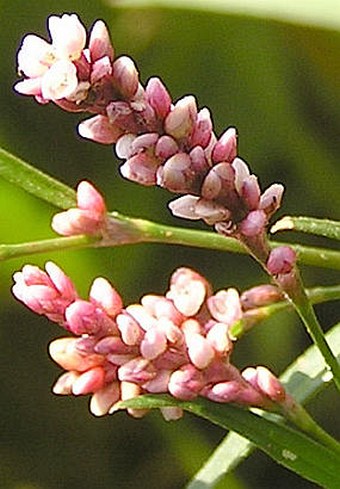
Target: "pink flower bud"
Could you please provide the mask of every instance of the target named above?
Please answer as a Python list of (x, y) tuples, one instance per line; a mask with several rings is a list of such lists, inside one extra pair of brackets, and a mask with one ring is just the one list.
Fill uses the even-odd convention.
[(199, 199), (199, 197), (191, 195), (184, 195), (170, 202), (168, 206), (173, 215), (179, 217), (187, 219), (195, 220), (199, 220), (201, 218), (196, 212), (196, 204)]
[(236, 158), (237, 154), (237, 141), (236, 128), (230, 127), (225, 131), (216, 143), (213, 149), (212, 154), (212, 158), (214, 163), (225, 162), (230, 163)]
[(138, 304), (133, 304), (126, 307), (125, 311), (134, 319), (135, 319), (141, 328), (146, 331), (152, 327), (157, 327), (157, 320), (150, 314), (147, 311), (142, 305)]
[(171, 105), (171, 99), (169, 94), (166, 88), (163, 84), (159, 78), (154, 77), (149, 79), (145, 89), (145, 94), (148, 102), (154, 110), (158, 118), (162, 120), (167, 116), (170, 111)]
[(90, 36), (89, 41), (89, 49), (91, 61), (94, 62), (103, 57), (108, 56), (111, 61), (114, 59), (114, 52), (113, 47), (111, 43), (109, 34), (107, 28), (105, 24), (102, 20), (97, 20), (92, 27)]
[(224, 323), (215, 323), (210, 329), (206, 337), (209, 342), (213, 348), (216, 352), (222, 355), (227, 355), (232, 349), (232, 342), (229, 336), (228, 331), (228, 325)]
[(255, 368), (251, 367), (246, 368), (242, 373), (242, 377), (263, 395), (267, 396), (270, 399), (274, 402), (278, 402), (279, 403), (285, 401), (286, 395), (284, 388), (281, 383), (267, 368), (260, 366)]
[(103, 364), (104, 359), (102, 355), (96, 354), (85, 354), (78, 351), (76, 347), (78, 339), (70, 337), (65, 337), (63, 338), (59, 338), (51, 342), (49, 346), (49, 353), (52, 359), (63, 368), (66, 370), (81, 372), (85, 371), (89, 369)]
[(48, 27), (52, 40), (52, 44), (58, 57), (61, 58), (75, 60), (79, 58), (83, 49), (84, 49), (86, 41), (86, 30), (79, 20), (78, 16), (75, 14), (64, 14), (60, 17), (54, 16), (50, 16), (48, 20)]
[(115, 318), (122, 310), (123, 306), (122, 298), (106, 279), (99, 277), (94, 280), (89, 293), (90, 301), (96, 305), (101, 307), (111, 318)]
[(222, 221), (228, 221), (231, 217), (231, 212), (222, 205), (219, 204), (214, 201), (201, 198), (196, 202), (195, 209), (196, 214), (202, 219), (209, 225), (213, 225)]
[(280, 206), (284, 190), (283, 185), (279, 184), (273, 184), (265, 190), (260, 199), (259, 208), (264, 210), (267, 215), (272, 215)]
[[(40, 77), (38, 78), (32, 78), (26, 79), (22, 81), (17, 82), (14, 86), (15, 91), (19, 93), (24, 95), (28, 95), (41, 96), (41, 88), (42, 78)], [(43, 103), (42, 99), (40, 99), (40, 103)]]
[(95, 392), (91, 398), (90, 405), (90, 412), (96, 416), (101, 416), (107, 414), (112, 406), (119, 400), (120, 396), (119, 382), (112, 382), (112, 383), (103, 387)]
[(251, 237), (263, 234), (263, 232), (267, 223), (267, 217), (263, 210), (255, 210), (250, 212), (249, 212), (245, 219), (240, 223), (239, 228), (240, 232), (245, 236)]
[(77, 208), (73, 208), (54, 215), (52, 219), (51, 226), (54, 231), (63, 236), (68, 236), (84, 234), (93, 235), (99, 235), (104, 222), (103, 216), (95, 212), (82, 210)]
[(195, 124), (197, 115), (197, 108), (195, 99), (191, 94), (179, 100), (175, 105), (171, 111), (167, 116), (165, 120), (165, 130), (168, 135), (172, 136), (176, 139), (182, 139), (188, 137), (191, 133)]
[[(136, 384), (132, 382), (123, 381), (122, 383), (121, 381), (121, 398), (122, 400), (126, 400), (131, 399), (137, 397), (141, 394), (141, 388)], [(149, 410), (139, 409), (134, 409), (130, 408), (126, 410), (130, 415), (136, 418), (140, 418), (146, 415), (148, 411)], [(114, 407), (113, 405), (109, 412), (112, 413), (115, 411)]]
[(86, 210), (90, 210), (96, 212), (100, 214), (106, 214), (106, 206), (103, 198), (101, 195), (90, 182), (84, 180), (84, 181), (80, 182), (77, 188), (77, 205), (79, 209)]
[(134, 134), (123, 134), (118, 140), (115, 147), (115, 151), (117, 155), (118, 158), (123, 159), (127, 159), (133, 156), (132, 143), (138, 137)]
[(228, 290), (221, 290), (214, 295), (208, 298), (207, 302), (209, 310), (214, 319), (229, 326), (240, 320), (242, 317), (242, 311), (240, 299), (239, 295), (237, 290), (233, 288), (229, 288)]
[(255, 175), (251, 175), (246, 179), (244, 180), (241, 191), (240, 195), (243, 199), (244, 202), (249, 210), (253, 210), (257, 209), (260, 201), (260, 188), (258, 184), (257, 178)]
[(167, 135), (162, 135), (158, 140), (155, 147), (155, 156), (163, 160), (167, 160), (168, 159), (179, 151), (179, 148), (177, 143), (172, 137)]
[(239, 394), (243, 387), (238, 381), (227, 381), (223, 382), (217, 383), (211, 387), (203, 391), (202, 394), (209, 399), (215, 402), (225, 403), (234, 402), (238, 400)]
[(155, 328), (149, 328), (145, 334), (143, 339), (140, 345), (140, 352), (143, 357), (149, 360), (153, 360), (165, 351), (167, 346), (167, 339), (165, 333), (158, 328), (154, 327)]
[(119, 367), (118, 372), (118, 377), (120, 381), (125, 381), (132, 382), (138, 384), (143, 384), (149, 381), (154, 378), (157, 374), (156, 370), (152, 363), (148, 360), (142, 357), (137, 357)]
[(98, 342), (95, 346), (94, 351), (99, 354), (104, 355), (113, 354), (124, 355), (128, 354), (128, 355), (137, 353), (136, 347), (126, 345), (119, 336), (110, 335), (105, 337), (98, 341)]
[(235, 172), (234, 184), (237, 191), (239, 195), (241, 195), (244, 182), (249, 179), (250, 175), (250, 172), (248, 167), (246, 163), (240, 158), (236, 157), (233, 161), (231, 166), (232, 166)]
[(114, 322), (104, 311), (97, 307), (93, 303), (83, 300), (77, 299), (65, 309), (65, 316), (67, 323), (67, 327), (74, 335), (91, 334), (95, 334), (104, 335), (114, 334), (118, 331), (116, 325)]
[(169, 381), (168, 388), (170, 394), (179, 399), (184, 400), (190, 400), (195, 398), (199, 393), (204, 386), (204, 382), (203, 378), (202, 373), (198, 370), (191, 364), (187, 364), (174, 372), (172, 374)]
[(57, 100), (71, 96), (76, 89), (78, 85), (77, 71), (75, 66), (71, 61), (65, 60), (57, 60), (44, 75), (41, 82), (41, 93), (43, 98), (47, 100)]
[(95, 367), (81, 374), (74, 382), (72, 386), (72, 393), (77, 396), (78, 395), (84, 395), (89, 394), (95, 392), (100, 389), (104, 386), (105, 375), (104, 371), (102, 367)]
[(68, 395), (72, 394), (72, 387), (74, 382), (78, 379), (80, 375), (78, 372), (72, 371), (68, 371), (61, 375), (57, 380), (52, 389), (52, 393), (59, 395)]
[(144, 331), (141, 328), (136, 320), (131, 316), (124, 312), (116, 317), (117, 325), (122, 337), (122, 339), (126, 345), (130, 345), (130, 346), (139, 344), (141, 340), (144, 335)]
[(147, 186), (152, 186), (156, 184), (156, 175), (157, 169), (159, 165), (158, 161), (152, 156), (145, 153), (141, 153), (130, 158), (120, 167), (120, 171), (123, 177), (134, 182)]
[(124, 98), (128, 99), (132, 98), (135, 94), (138, 88), (139, 78), (138, 72), (134, 63), (132, 59), (126, 56), (122, 56), (115, 60), (113, 64), (113, 73), (114, 83)]
[(247, 310), (256, 308), (264, 306), (280, 301), (283, 297), (281, 292), (278, 287), (270, 284), (265, 284), (256, 286), (246, 291), (241, 294), (241, 302), (243, 309)]
[(157, 184), (173, 192), (178, 192), (197, 191), (198, 187), (198, 183), (197, 175), (193, 172), (191, 159), (189, 155), (185, 153), (177, 153), (165, 162), (164, 166), (160, 167), (157, 173)]
[(121, 128), (110, 123), (109, 118), (103, 115), (97, 115), (81, 122), (78, 126), (78, 132), (81, 137), (103, 144), (111, 144), (116, 143), (121, 136), (123, 132)]
[(181, 408), (175, 407), (162, 407), (164, 408), (160, 408), (160, 410), (165, 421), (174, 421), (180, 419), (182, 416), (183, 418), (183, 411)]
[(198, 112), (197, 117), (190, 140), (192, 147), (199, 146), (203, 148), (206, 148), (210, 141), (213, 128), (212, 123), (211, 116), (210, 112), (208, 108), (205, 107)]
[(167, 292), (166, 297), (172, 300), (176, 308), (185, 316), (189, 317), (195, 315), (201, 307), (205, 299), (207, 292), (208, 284), (205, 279), (195, 272), (187, 268), (182, 267), (176, 270), (171, 277), (170, 286), (170, 290)]
[(183, 319), (183, 315), (178, 311), (171, 300), (166, 298), (162, 296), (153, 295), (149, 294), (142, 297), (141, 303), (146, 310), (153, 316), (157, 319), (166, 318), (176, 325), (180, 325)]
[(203, 336), (199, 334), (192, 334), (186, 336), (186, 342), (188, 350), (188, 354), (191, 361), (199, 370), (204, 369), (211, 363), (214, 358), (215, 353), (213, 348), (210, 342)]
[(168, 389), (168, 385), (171, 373), (172, 373), (171, 370), (162, 370), (158, 369), (157, 375), (152, 379), (144, 384), (143, 385), (143, 389), (150, 393), (166, 393)]
[(290, 273), (293, 269), (296, 262), (296, 257), (297, 259), (296, 253), (291, 247), (287, 246), (281, 246), (272, 250), (269, 256), (267, 263), (267, 267), (270, 273), (274, 275), (285, 274)]
[(158, 133), (146, 133), (141, 135), (134, 138), (131, 144), (131, 154), (133, 155), (138, 154), (144, 151), (151, 151), (152, 155), (154, 151), (154, 148), (159, 138), (159, 137)]
[(201, 193), (202, 197), (209, 200), (217, 199), (221, 200), (226, 196), (232, 191), (234, 190), (234, 179), (235, 173), (231, 165), (227, 163), (218, 163), (217, 165), (213, 166), (205, 178), (202, 186)]

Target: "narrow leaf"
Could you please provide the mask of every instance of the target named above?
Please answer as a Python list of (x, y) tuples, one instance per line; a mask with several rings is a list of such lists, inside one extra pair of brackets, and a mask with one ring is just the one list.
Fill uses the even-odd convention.
[(126, 401), (119, 402), (117, 408), (133, 407), (139, 409), (149, 409), (170, 406), (178, 406), (210, 421), (228, 430), (233, 430), (246, 437), (277, 462), (301, 476), (326, 488), (334, 489), (340, 486), (340, 455), (335, 453), (330, 449), (300, 432), (287, 426), (262, 417), (252, 412), (234, 406), (215, 403), (201, 398), (192, 402), (178, 401), (170, 396), (153, 396), (145, 395)]
[[(314, 396), (318, 391), (326, 387), (331, 378), (318, 349), (314, 345), (310, 347), (289, 366), (280, 378), (288, 392), (300, 403), (304, 403)], [(198, 489), (204, 481), (205, 489), (212, 489), (224, 475), (231, 471), (248, 456), (251, 454), (255, 447), (249, 440), (234, 432), (230, 432), (215, 450), (211, 456), (187, 487), (187, 489)], [(334, 353), (340, 362), (340, 323), (332, 328), (326, 335), (326, 338), (332, 348)], [(265, 413), (262, 413), (264, 417), (269, 416)]]
[(333, 239), (340, 240), (340, 222), (326, 219), (322, 219), (307, 217), (303, 217), (285, 216), (273, 225), (270, 231), (271, 233), (275, 233), (279, 231), (292, 230), (322, 236)]
[(19, 158), (0, 148), (0, 177), (13, 184), (23, 189), (29, 193), (51, 204), (64, 209), (74, 206), (75, 202), (75, 192), (71, 188), (30, 165)]

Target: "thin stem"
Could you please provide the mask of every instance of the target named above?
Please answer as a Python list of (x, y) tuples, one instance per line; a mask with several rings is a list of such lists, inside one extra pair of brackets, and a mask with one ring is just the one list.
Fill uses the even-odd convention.
[(4, 244), (0, 245), (0, 262), (14, 258), (36, 254), (57, 251), (68, 249), (78, 249), (92, 247), (98, 242), (99, 237), (92, 237), (84, 235), (78, 235), (80, 236), (62, 237), (45, 240), (29, 242), (17, 244)]
[(282, 405), (283, 411), (283, 415), (288, 419), (296, 426), (312, 436), (315, 439), (321, 442), (325, 446), (330, 448), (340, 454), (340, 446), (339, 442), (323, 429), (311, 416), (304, 407), (289, 396), (287, 400), (287, 405)]
[[(127, 244), (151, 242), (155, 243), (172, 244), (225, 251), (235, 253), (248, 254), (247, 248), (235, 239), (222, 236), (217, 233), (163, 225), (152, 221), (128, 217), (113, 211), (109, 216), (109, 234), (99, 243), (97, 238), (76, 236), (65, 238), (57, 238), (39, 241), (16, 244), (0, 244), (0, 262), (16, 257), (67, 249), (78, 249), (86, 247), (106, 247)], [(316, 266), (340, 270), (340, 253), (336, 251), (293, 244), (291, 246), (297, 253), (299, 264)], [(272, 248), (283, 245), (286, 243), (270, 242)]]

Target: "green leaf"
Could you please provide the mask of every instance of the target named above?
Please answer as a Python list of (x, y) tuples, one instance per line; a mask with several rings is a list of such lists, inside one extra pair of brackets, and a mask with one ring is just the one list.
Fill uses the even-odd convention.
[(148, 409), (172, 406), (178, 406), (228, 430), (233, 430), (246, 437), (277, 462), (305, 478), (319, 484), (325, 488), (335, 489), (340, 486), (340, 456), (327, 447), (292, 428), (260, 416), (254, 413), (234, 406), (215, 403), (202, 398), (192, 402), (178, 401), (170, 396), (153, 396), (145, 395), (131, 400), (119, 402), (117, 408), (132, 407), (138, 409)]
[(1, 148), (0, 149), (0, 177), (13, 184), (23, 189), (29, 193), (58, 207), (65, 209), (72, 207), (76, 203), (75, 192), (71, 188), (37, 169)]
[(279, 231), (292, 230), (327, 237), (333, 239), (340, 240), (340, 222), (326, 219), (322, 219), (307, 217), (303, 217), (285, 216), (273, 225), (270, 231), (271, 233), (275, 233)]
[[(309, 348), (290, 365), (280, 378), (288, 392), (300, 403), (304, 403), (314, 396), (318, 391), (326, 387), (331, 378), (318, 349), (314, 345)], [(189, 484), (186, 489), (199, 489), (204, 482), (205, 489), (210, 489), (214, 487), (222, 477), (232, 470), (248, 456), (251, 454), (255, 447), (249, 440), (234, 432), (230, 432), (215, 450), (211, 456)], [(327, 333), (326, 338), (332, 348), (334, 353), (340, 361), (340, 323), (336, 325)], [(264, 418), (269, 414), (263, 413)]]
[(132, 7), (158, 7), (183, 8), (215, 12), (219, 13), (251, 16), (279, 21), (287, 23), (325, 28), (330, 29), (340, 29), (340, 16), (337, 14), (339, 5), (337, 0), (325, 0), (321, 2), (314, 1), (310, 2), (304, 2), (293, 0), (264, 0), (257, 2), (253, 0), (244, 0), (241, 2), (237, 0), (132, 0), (115, 0), (112, 4), (113, 6)]

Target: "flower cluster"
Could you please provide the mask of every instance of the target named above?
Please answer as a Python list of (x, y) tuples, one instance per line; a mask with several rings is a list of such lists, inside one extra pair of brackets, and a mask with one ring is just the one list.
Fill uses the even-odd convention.
[[(113, 412), (118, 401), (132, 398), (144, 393), (168, 393), (180, 400), (190, 400), (200, 396), (222, 403), (232, 402), (243, 405), (260, 407), (269, 409), (285, 400), (286, 394), (279, 381), (264, 367), (248, 368), (241, 373), (230, 361), (234, 338), (230, 334), (231, 325), (245, 320), (250, 310), (281, 297), (272, 285), (253, 289), (240, 297), (236, 289), (221, 290), (214, 294), (209, 283), (199, 274), (187, 268), (179, 268), (171, 276), (169, 290), (163, 295), (145, 295), (139, 303), (124, 307), (121, 297), (105, 278), (96, 278), (91, 287), (88, 300), (80, 299), (70, 279), (53, 262), (47, 262), (44, 272), (35, 266), (27, 265), (14, 275), (13, 294), (34, 312), (44, 315), (64, 328), (72, 335), (54, 340), (50, 345), (50, 355), (66, 372), (59, 377), (53, 389), (56, 394), (91, 395), (90, 408), (92, 413), (98, 416)], [(162, 412), (166, 419), (176, 419), (182, 415), (180, 408), (165, 408)], [(143, 410), (130, 409), (129, 413), (137, 417), (144, 415)]]
[(234, 236), (244, 241), (263, 235), (268, 220), (280, 205), (284, 186), (275, 183), (262, 193), (255, 175), (251, 174), (247, 165), (237, 154), (236, 130), (230, 127), (218, 138), (214, 131), (210, 111), (205, 107), (199, 110), (194, 96), (188, 95), (174, 103), (168, 91), (159, 78), (150, 78), (144, 88), (139, 79), (139, 74), (132, 59), (126, 56), (116, 58), (105, 24), (99, 20), (93, 25), (86, 48), (86, 31), (76, 15), (65, 14), (61, 17), (51, 16), (48, 23), (52, 41), (51, 45), (35, 35), (26, 35), (18, 54), (18, 69), (26, 78), (14, 86), (19, 93), (34, 95), (39, 102), (53, 101), (67, 111), (86, 111), (96, 115), (78, 125), (80, 135), (98, 142), (109, 144), (115, 143), (117, 156), (125, 161), (120, 169), (123, 176), (142, 185), (157, 185), (182, 196), (170, 203), (170, 209), (174, 215), (195, 220), (202, 219), (210, 225), (215, 225), (218, 232)]

